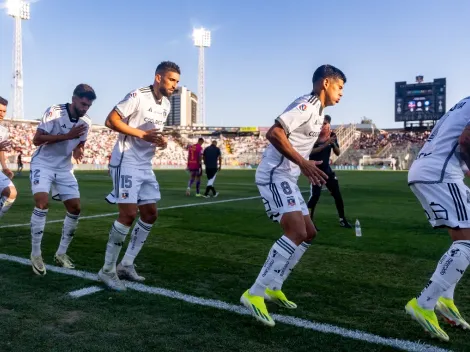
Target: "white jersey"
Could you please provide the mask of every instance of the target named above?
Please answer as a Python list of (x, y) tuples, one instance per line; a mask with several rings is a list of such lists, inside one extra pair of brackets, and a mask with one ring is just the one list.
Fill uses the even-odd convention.
[[(163, 130), (171, 106), (169, 101), (165, 96), (159, 105), (154, 94), (152, 85), (132, 91), (115, 107), (116, 112), (120, 115), (123, 121), (131, 127), (139, 129), (144, 131), (152, 129)], [(156, 145), (148, 142), (141, 139), (120, 133), (111, 155), (110, 166), (115, 167), (123, 166), (144, 169), (152, 167), (151, 161), (155, 154)]]
[(465, 128), (470, 122), (470, 97), (467, 97), (458, 103), (443, 116), (442, 116), (433, 129), (428, 139), (420, 151), (416, 159), (413, 163), (408, 174), (408, 184), (423, 183), (427, 184), (444, 182), (449, 183), (464, 179), (464, 173), (462, 169), (462, 161), (459, 155), (459, 138)]
[[(287, 108), (276, 120), (286, 132), (289, 141), (295, 150), (307, 160), (320, 133), (324, 118), (323, 111), (321, 103), (316, 95), (306, 95), (297, 99), (291, 104)], [(286, 158), (270, 143), (263, 154), (262, 160), (257, 169), (256, 176), (256, 183), (259, 185), (274, 183), (273, 179), (286, 178), (296, 183), (300, 174), (300, 167)]]
[(78, 138), (54, 143), (41, 145), (33, 154), (31, 160), (31, 165), (35, 167), (47, 168), (48, 169), (65, 171), (73, 169), (72, 158), (73, 150), (81, 143), (86, 141), (91, 125), (91, 119), (86, 115), (75, 120), (70, 118), (68, 110), (68, 104), (63, 104), (59, 105), (54, 105), (48, 108), (44, 114), (40, 123), (37, 128), (45, 132), (50, 135), (60, 135), (67, 134), (73, 126), (84, 124), (88, 126), (84, 135)]
[(0, 142), (2, 142), (8, 140), (9, 136), (8, 128), (0, 125)]

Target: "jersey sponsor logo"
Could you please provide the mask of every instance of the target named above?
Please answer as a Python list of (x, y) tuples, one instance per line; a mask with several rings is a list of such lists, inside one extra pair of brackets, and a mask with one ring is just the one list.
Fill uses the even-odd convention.
[(299, 110), (302, 111), (306, 111), (307, 109), (307, 105), (305, 104), (300, 104), (298, 107)]
[(153, 112), (151, 106), (148, 110), (149, 112)]
[(312, 137), (317, 137), (319, 136), (321, 132), (317, 132), (311, 131), (310, 133), (309, 131), (309, 136)]
[(163, 117), (167, 117), (168, 111), (167, 110), (163, 110)]
[(145, 117), (144, 120), (145, 122), (154, 124), (159, 125), (164, 125), (165, 122), (163, 121), (157, 120), (159, 119), (154, 119), (147, 117)]
[(64, 124), (60, 126), (65, 129), (66, 128), (67, 128), (66, 124)]

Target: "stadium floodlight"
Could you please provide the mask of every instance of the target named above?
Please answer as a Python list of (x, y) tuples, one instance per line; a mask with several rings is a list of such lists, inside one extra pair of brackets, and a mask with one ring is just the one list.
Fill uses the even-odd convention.
[(205, 92), (204, 77), (205, 66), (204, 57), (204, 49), (211, 46), (211, 32), (204, 28), (193, 29), (193, 35), (194, 45), (199, 48), (198, 73), (198, 111), (197, 118), (198, 124), (206, 125), (205, 116), (205, 103), (204, 90)]
[(19, 119), (24, 119), (23, 102), (23, 75), (22, 52), (22, 20), (30, 20), (30, 6), (29, 2), (18, 0), (8, 0), (6, 3), (6, 7), (8, 15), (14, 18), (15, 24), (14, 39), (13, 66), (13, 113), (12, 118)]

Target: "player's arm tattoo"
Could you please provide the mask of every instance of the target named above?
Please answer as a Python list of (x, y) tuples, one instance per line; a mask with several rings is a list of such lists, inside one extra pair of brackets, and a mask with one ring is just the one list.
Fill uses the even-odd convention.
[(470, 169), (470, 127), (468, 124), (466, 127), (459, 138), (460, 154), (460, 155), (462, 159), (466, 164), (469, 169)]
[(296, 164), (299, 165), (305, 160), (293, 147), (289, 141), (285, 131), (281, 124), (276, 121), (274, 125), (270, 128), (266, 135), (266, 137), (271, 144), (285, 157)]

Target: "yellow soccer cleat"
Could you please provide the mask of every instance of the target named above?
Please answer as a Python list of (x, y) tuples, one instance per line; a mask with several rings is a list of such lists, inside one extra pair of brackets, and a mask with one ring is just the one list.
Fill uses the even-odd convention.
[(280, 290), (272, 290), (268, 288), (266, 288), (265, 295), (265, 299), (276, 304), (281, 307), (289, 309), (296, 309), (297, 305), (293, 302), (288, 300), (284, 293)]
[(446, 322), (453, 326), (459, 327), (465, 330), (470, 329), (470, 325), (466, 322), (455, 305), (453, 300), (440, 297), (436, 305), (436, 311), (441, 314), (444, 318)]
[(424, 328), (431, 336), (439, 339), (443, 341), (449, 341), (449, 336), (440, 328), (436, 314), (433, 310), (428, 310), (424, 309), (419, 306), (416, 297), (415, 299), (410, 300), (405, 307), (406, 312)]
[(43, 259), (41, 255), (37, 256), (33, 256), (31, 253), (31, 258), (30, 256), (33, 272), (36, 274), (40, 276), (42, 276), (46, 275), (46, 267), (44, 263)]
[(73, 262), (70, 257), (66, 254), (62, 254), (62, 255), (55, 254), (54, 258), (54, 262), (58, 264), (60, 266), (65, 268), (74, 269), (75, 267), (74, 263)]
[(251, 295), (248, 290), (241, 296), (240, 301), (242, 305), (244, 305), (257, 320), (265, 325), (272, 327), (276, 324), (269, 314), (266, 307), (263, 297)]

